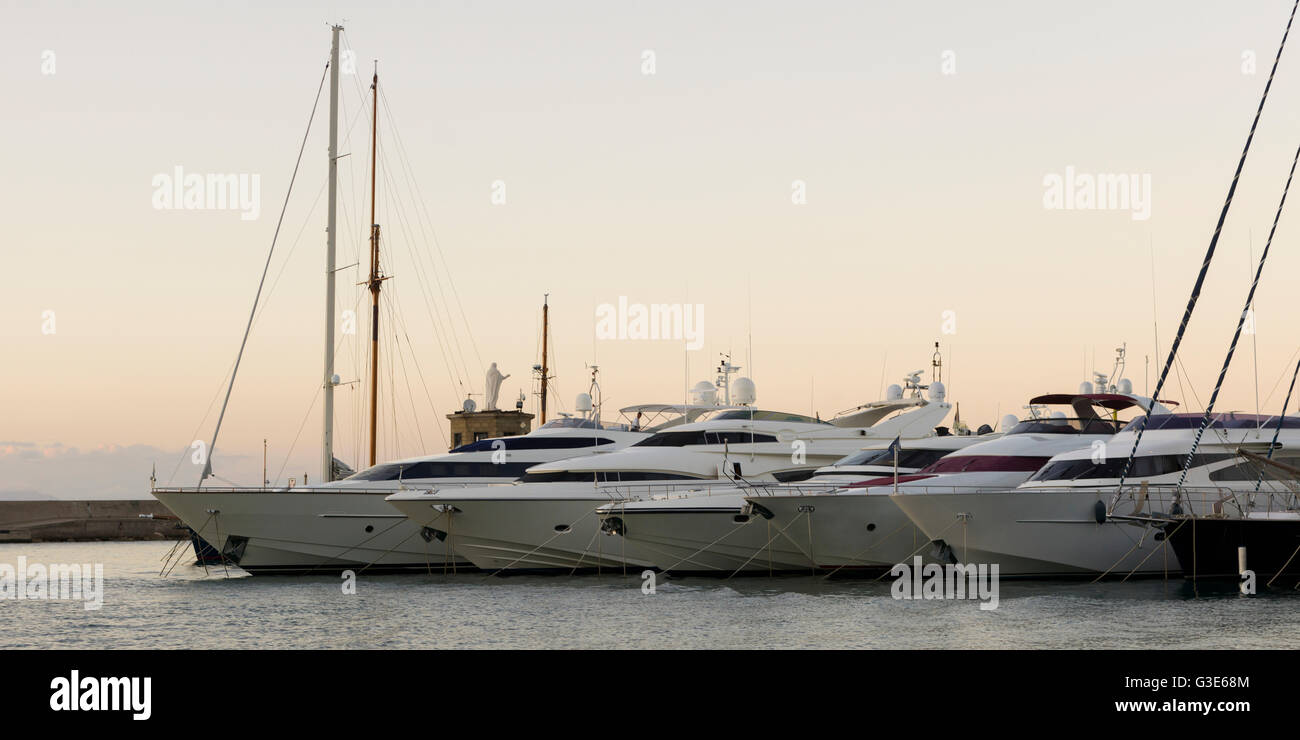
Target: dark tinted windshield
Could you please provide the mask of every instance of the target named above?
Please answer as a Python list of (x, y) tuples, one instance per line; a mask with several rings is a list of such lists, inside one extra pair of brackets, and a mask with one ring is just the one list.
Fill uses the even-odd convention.
[(777, 442), (776, 436), (739, 431), (712, 431), (698, 430), (696, 431), (673, 431), (657, 433), (635, 444), (638, 447), (677, 447), (695, 445), (722, 445), (725, 441), (728, 445)]
[(445, 462), (424, 461), (411, 463), (390, 463), (378, 465), (355, 474), (347, 479), (359, 481), (383, 481), (471, 477), (486, 477), (517, 478), (537, 462)]
[[(899, 450), (898, 457), (898, 466), (908, 468), (922, 468), (935, 462), (952, 452), (952, 450), (922, 449), (908, 449), (904, 448)], [(834, 467), (879, 465), (892, 467), (894, 463), (894, 457), (893, 452), (886, 450), (865, 450), (844, 458), (834, 463)]]
[(480, 440), (452, 449), (451, 452), (468, 452), (491, 451), (500, 449), (517, 450), (571, 449), (613, 444), (613, 440), (607, 438), (591, 436), (528, 436), (497, 438)]
[(791, 413), (762, 410), (736, 409), (719, 413), (711, 419), (716, 420), (750, 420), (788, 422), (820, 424), (828, 423), (815, 418)]
[[(1097, 462), (1086, 460), (1066, 460), (1053, 462), (1043, 467), (1031, 480), (1038, 481), (1101, 479), (1119, 479), (1127, 462), (1127, 457)], [(1185, 460), (1185, 455), (1154, 455), (1134, 458), (1129, 474), (1129, 478), (1140, 478), (1164, 475), (1181, 471)], [(1233, 456), (1226, 454), (1198, 454), (1193, 459), (1191, 468), (1223, 461)]]
[(1114, 434), (1120, 431), (1122, 423), (1104, 419), (1046, 418), (1044, 419), (1033, 419), (1022, 421), (1005, 434), (1009, 435), (1029, 433), (1044, 434)]
[[(1251, 429), (1255, 428), (1274, 429), (1278, 424), (1278, 417), (1249, 414), (1224, 413), (1214, 415), (1210, 428), (1223, 429)], [(1194, 429), (1199, 427), (1205, 414), (1180, 414), (1160, 414), (1152, 415), (1146, 427), (1147, 430), (1164, 429)], [(1282, 420), (1282, 427), (1288, 429), (1300, 428), (1300, 416), (1284, 416)], [(1135, 430), (1143, 417), (1137, 417), (1125, 426), (1126, 431)]]

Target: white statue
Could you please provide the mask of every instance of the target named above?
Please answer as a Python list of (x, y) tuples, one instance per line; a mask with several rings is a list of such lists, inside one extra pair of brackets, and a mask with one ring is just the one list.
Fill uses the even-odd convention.
[(501, 384), (506, 378), (511, 377), (507, 374), (504, 375), (498, 370), (496, 362), (492, 362), (486, 374), (485, 391), (485, 410), (497, 410), (497, 401)]

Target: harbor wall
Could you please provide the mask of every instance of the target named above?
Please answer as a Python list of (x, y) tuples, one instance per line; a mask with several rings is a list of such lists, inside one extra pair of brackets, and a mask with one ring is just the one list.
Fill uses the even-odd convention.
[[(0, 501), (0, 542), (84, 541), (109, 540), (176, 539), (187, 535), (170, 511), (155, 499), (138, 500), (68, 500)], [(146, 518), (150, 516), (169, 518)]]

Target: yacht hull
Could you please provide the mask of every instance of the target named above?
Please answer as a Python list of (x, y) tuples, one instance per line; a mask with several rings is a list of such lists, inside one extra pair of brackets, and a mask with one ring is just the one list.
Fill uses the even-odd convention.
[(929, 540), (886, 495), (841, 494), (805, 496), (776, 496), (755, 498), (754, 502), (770, 511), (774, 517), (773, 524), (782, 527), (812, 554), (819, 569), (845, 574), (873, 575), (886, 572), (896, 563), (910, 563), (913, 556), (920, 555), (927, 561), (931, 560)]
[(364, 568), (368, 573), (454, 569), (473, 569), (469, 562), (455, 556), (439, 539), (422, 536), (421, 527), (407, 520), (385, 502), (385, 493), (315, 492), (299, 492), (175, 492), (155, 492), (155, 496), (233, 564), (251, 572), (280, 573), (318, 573)]
[(747, 506), (743, 497), (706, 497), (707, 505), (696, 502), (678, 508), (660, 501), (654, 508), (630, 504), (624, 511), (612, 506), (606, 516), (621, 518), (625, 538), (654, 550), (656, 568), (681, 574), (786, 573), (829, 571), (839, 575), (876, 575), (888, 571), (893, 564), (906, 561), (919, 550), (925, 556), (929, 542), (887, 496), (835, 495), (751, 495), (752, 506)]
[[(1094, 491), (1063, 491), (1025, 490), (944, 494), (900, 494), (889, 497), (929, 538), (946, 544), (954, 560), (964, 563), (998, 564), (1000, 577), (1039, 578), (1093, 577), (1105, 573), (1116, 577), (1175, 574), (1180, 571), (1178, 560), (1161, 533), (1154, 527), (1109, 519), (1099, 524), (1099, 501), (1103, 511), (1110, 503), (1109, 493)], [(1123, 500), (1114, 513), (1118, 515), (1134, 514), (1132, 501)]]
[(791, 538), (770, 520), (757, 514), (746, 514), (744, 497), (737, 496), (703, 506), (676, 509), (668, 507), (622, 509), (612, 506), (605, 515), (607, 521), (620, 527), (625, 539), (651, 553), (652, 563), (657, 569), (671, 573), (727, 576), (737, 572), (752, 573), (810, 572), (812, 564), (804, 548)]
[(621, 537), (604, 532), (596, 510), (609, 499), (552, 499), (456, 498), (450, 494), (391, 500), (387, 502), (412, 521), (433, 529), (455, 553), (485, 571), (530, 573), (623, 572), (653, 567), (651, 553), (646, 549)]

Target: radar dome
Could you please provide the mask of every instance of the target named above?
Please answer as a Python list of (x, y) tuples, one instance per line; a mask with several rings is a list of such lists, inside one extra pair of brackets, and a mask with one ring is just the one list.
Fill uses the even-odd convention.
[(1094, 394), (1094, 387), (1092, 383), (1088, 381), (1084, 381), (1079, 384), (1079, 388), (1078, 390), (1079, 394)]
[(1130, 379), (1125, 378), (1118, 381), (1117, 388), (1118, 392), (1124, 394), (1132, 394), (1132, 383)]
[(930, 383), (929, 392), (929, 397), (932, 402), (943, 402), (946, 396), (946, 390), (943, 384), (938, 381)]
[(1005, 433), (1014, 427), (1019, 423), (1019, 418), (1012, 414), (1007, 414), (1002, 417), (1001, 424), (1002, 431)]
[(699, 382), (692, 387), (691, 392), (694, 403), (700, 405), (712, 405), (716, 403), (717, 395), (717, 389), (715, 385), (709, 381), (705, 380)]
[(897, 384), (890, 384), (886, 391), (886, 401), (897, 401), (902, 399), (903, 395), (903, 390), (901, 386)]
[(1066, 423), (1067, 418), (1064, 412), (1056, 411), (1051, 413), (1050, 420), (1053, 423), (1062, 425)]
[(750, 379), (746, 377), (739, 377), (734, 382), (732, 386), (732, 401), (737, 404), (744, 405), (750, 405), (755, 403), (756, 399), (756, 390), (754, 382)]
[(577, 395), (575, 402), (575, 410), (582, 413), (587, 413), (591, 411), (593, 407), (593, 401), (591, 396), (586, 393), (581, 393)]

